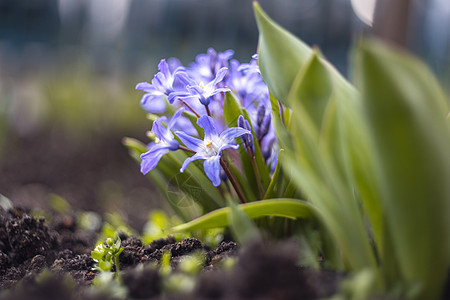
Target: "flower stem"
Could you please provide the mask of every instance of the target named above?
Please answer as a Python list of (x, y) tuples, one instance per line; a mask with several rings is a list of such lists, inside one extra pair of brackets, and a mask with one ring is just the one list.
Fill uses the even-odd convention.
[(114, 264), (116, 269), (116, 277), (120, 282), (121, 278), (120, 276), (119, 259), (119, 255), (113, 255)]
[(211, 116), (211, 113), (208, 105), (205, 105), (207, 114), (209, 116)]
[(229, 168), (225, 161), (224, 161), (222, 157), (220, 159), (220, 163), (232, 185), (234, 188), (239, 198), (241, 203), (246, 203), (244, 194), (243, 193), (236, 179)]
[(185, 101), (181, 99), (178, 99), (187, 107), (199, 118), (200, 118), (200, 114)]
[(192, 153), (196, 154), (194, 153), (196, 153), (195, 151), (184, 146), (179, 145), (178, 148), (178, 149)]

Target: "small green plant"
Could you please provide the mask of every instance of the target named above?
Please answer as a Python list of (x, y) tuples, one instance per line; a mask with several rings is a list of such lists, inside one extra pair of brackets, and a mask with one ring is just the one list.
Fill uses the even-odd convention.
[(110, 272), (113, 266), (115, 266), (117, 277), (120, 273), (119, 264), (119, 257), (123, 250), (120, 246), (121, 246), (121, 241), (119, 237), (115, 242), (112, 238), (107, 238), (105, 243), (101, 242), (97, 243), (96, 247), (91, 253), (92, 257), (96, 263), (95, 267), (92, 269), (102, 272)]

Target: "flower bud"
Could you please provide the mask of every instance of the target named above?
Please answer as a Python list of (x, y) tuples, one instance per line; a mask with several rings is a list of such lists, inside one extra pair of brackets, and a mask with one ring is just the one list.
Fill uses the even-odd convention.
[[(253, 152), (253, 153), (248, 153), (252, 155), (254, 154), (253, 145), (253, 138), (252, 134), (245, 134), (241, 136), (241, 139), (247, 151), (247, 149), (248, 149)], [(251, 131), (251, 127), (248, 121), (244, 119), (242, 115), (240, 115), (238, 119), (238, 126), (245, 129), (249, 131)]]
[(260, 129), (261, 139), (265, 137), (269, 131), (270, 129), (271, 119), (271, 115), (269, 114), (267, 114), (264, 118), (261, 125)]
[(264, 119), (266, 113), (266, 109), (264, 105), (260, 103), (257, 109), (257, 125), (260, 127)]

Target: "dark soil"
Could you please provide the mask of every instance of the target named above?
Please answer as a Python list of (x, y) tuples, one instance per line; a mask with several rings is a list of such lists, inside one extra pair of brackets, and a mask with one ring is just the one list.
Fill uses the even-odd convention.
[[(334, 273), (318, 272), (297, 267), (297, 250), (294, 244), (288, 242), (270, 245), (256, 244), (240, 250), (234, 242), (223, 242), (215, 249), (211, 249), (196, 239), (185, 239), (177, 243), (173, 237), (157, 240), (145, 246), (139, 238), (122, 236), (122, 253), (119, 258), (122, 275), (122, 281), (128, 292), (128, 299), (311, 299), (315, 299), (334, 294), (340, 276)], [(99, 273), (92, 270), (94, 262), (90, 255), (96, 243), (96, 233), (81, 230), (76, 227), (76, 222), (70, 222), (70, 216), (54, 216), (48, 225), (44, 218), (36, 219), (18, 208), (8, 211), (0, 210), (0, 288), (5, 294), (0, 294), (0, 299), (44, 299), (48, 300), (65, 299), (109, 299), (109, 296), (91, 293), (88, 287)], [(168, 294), (163, 292), (161, 274), (151, 264), (158, 264), (163, 253), (168, 251), (171, 255), (173, 272), (177, 272), (177, 265), (184, 255), (201, 251), (206, 259), (194, 291), (187, 294)], [(237, 262), (231, 270), (225, 270), (220, 266), (226, 257), (234, 257)]]
[(139, 166), (130, 156), (127, 149), (120, 142), (127, 133), (114, 132), (96, 132), (84, 138), (71, 136), (57, 129), (47, 128), (27, 136), (17, 136), (12, 134), (0, 155), (0, 193), (14, 201), (15, 205), (40, 210), (47, 211), (51, 208), (48, 201), (50, 195), (55, 194), (60, 196), (69, 202), (76, 211), (94, 211), (101, 214), (119, 211), (128, 224), (134, 228), (141, 228), (147, 220), (149, 210), (162, 207), (159, 194), (148, 179), (139, 172)]

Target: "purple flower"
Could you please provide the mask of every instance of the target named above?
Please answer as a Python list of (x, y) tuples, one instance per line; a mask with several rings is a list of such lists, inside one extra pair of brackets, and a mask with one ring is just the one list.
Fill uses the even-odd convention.
[(243, 107), (250, 111), (255, 109), (259, 103), (264, 103), (269, 102), (269, 95), (268, 91), (267, 86), (263, 81), (261, 76), (259, 73), (251, 72), (244, 72), (240, 69), (244, 64), (241, 65), (237, 60), (230, 60), (230, 73), (226, 79), (226, 83), (229, 88), (236, 94), (241, 101)]
[(175, 70), (171, 71), (168, 64), (165, 59), (162, 59), (158, 66), (159, 72), (155, 75), (151, 82), (151, 84), (147, 82), (141, 82), (136, 85), (136, 89), (146, 92), (141, 99), (141, 106), (146, 110), (152, 113), (162, 113), (166, 111), (166, 104), (164, 96), (167, 96), (171, 93), (183, 87), (181, 82), (176, 82), (176, 74), (186, 70), (181, 66), (177, 64), (179, 63), (171, 64), (177, 66)]
[(149, 150), (141, 155), (142, 162), (141, 163), (141, 172), (145, 174), (154, 169), (162, 157), (164, 155), (170, 151), (174, 151), (178, 149), (179, 145), (178, 141), (174, 139), (174, 135), (172, 134), (171, 129), (175, 124), (177, 120), (180, 116), (184, 110), (184, 108), (179, 108), (176, 112), (168, 124), (166, 129), (162, 124), (163, 121), (167, 121), (165, 117), (162, 117), (154, 121), (151, 131), (155, 136), (155, 142), (150, 145)]
[(259, 67), (257, 63), (258, 55), (259, 54), (255, 54), (252, 56), (252, 60), (248, 64), (246, 63), (242, 64), (238, 69), (239, 71), (243, 71), (246, 74), (258, 73), (259, 74), (261, 73)]
[(223, 150), (230, 148), (236, 149), (240, 146), (233, 143), (236, 138), (245, 134), (251, 134), (251, 132), (239, 127), (235, 127), (229, 128), (218, 134), (212, 118), (206, 115), (201, 117), (197, 120), (197, 124), (204, 129), (205, 135), (203, 140), (190, 136), (181, 131), (177, 131), (176, 134), (185, 145), (197, 153), (186, 159), (181, 167), (180, 172), (184, 172), (184, 171), (190, 162), (200, 159), (204, 159), (204, 171), (207, 176), (216, 187), (220, 185), (220, 160)]
[(204, 85), (202, 82), (197, 82), (192, 79), (188, 77), (186, 73), (179, 73), (178, 76), (181, 81), (189, 83), (186, 87), (187, 91), (172, 92), (169, 96), (169, 102), (172, 103), (176, 98), (180, 98), (185, 101), (188, 101), (194, 99), (198, 99), (202, 105), (209, 105), (211, 98), (215, 95), (222, 92), (229, 92), (230, 89), (221, 87), (217, 88), (217, 84), (222, 81), (227, 73), (228, 69), (224, 67), (219, 70), (215, 78), (211, 81)]
[(234, 54), (234, 50), (227, 50), (218, 54), (213, 48), (209, 48), (206, 54), (199, 54), (196, 58), (196, 62), (191, 64), (190, 67), (192, 71), (191, 74), (196, 80), (201, 81), (209, 81), (216, 77), (219, 70), (224, 67), (228, 67), (228, 60), (231, 59)]
[[(245, 134), (241, 136), (242, 141), (246, 149), (245, 149), (248, 154), (253, 156), (254, 154), (254, 147), (253, 138), (252, 134)], [(241, 114), (238, 118), (238, 126), (245, 129), (249, 131), (251, 131), (251, 127), (248, 121), (244, 119), (244, 118)]]

